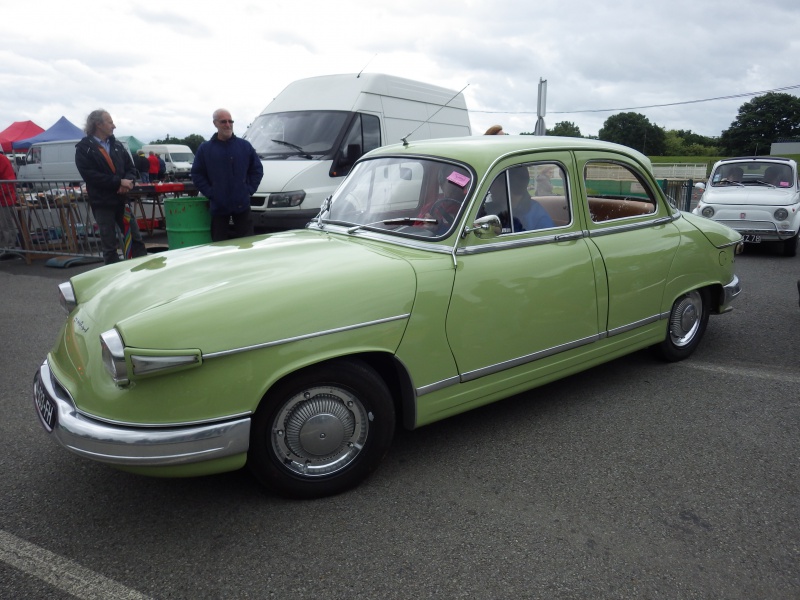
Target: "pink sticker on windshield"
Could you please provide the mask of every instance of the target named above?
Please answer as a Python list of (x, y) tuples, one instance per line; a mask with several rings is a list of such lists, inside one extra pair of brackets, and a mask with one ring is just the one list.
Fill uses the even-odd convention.
[(459, 187), (464, 188), (469, 184), (470, 179), (466, 176), (454, 171), (447, 178), (447, 180), (459, 186)]
[(779, 184), (779, 187), (789, 187), (789, 182), (785, 181), (781, 181)]

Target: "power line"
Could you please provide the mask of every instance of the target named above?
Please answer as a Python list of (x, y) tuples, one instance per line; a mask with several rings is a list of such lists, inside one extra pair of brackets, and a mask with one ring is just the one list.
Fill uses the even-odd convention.
[[(764, 94), (772, 92), (777, 92), (800, 88), (800, 84), (798, 84), (762, 91), (748, 92), (737, 94), (710, 98), (669, 103), (641, 106), (619, 108), (599, 109), (587, 109), (567, 111), (548, 111), (548, 114), (566, 114), (589, 113), (610, 112), (653, 108), (673, 106), (691, 104), (753, 96)], [(493, 114), (536, 114), (536, 111), (491, 111), (471, 110), (470, 112)]]

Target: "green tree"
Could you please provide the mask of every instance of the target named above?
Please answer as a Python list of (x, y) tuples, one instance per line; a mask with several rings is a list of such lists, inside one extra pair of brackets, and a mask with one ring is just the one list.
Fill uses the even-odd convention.
[(664, 155), (666, 144), (666, 138), (664, 130), (660, 127), (651, 123), (644, 115), (632, 112), (614, 114), (607, 119), (599, 132), (599, 139), (625, 145), (635, 149), (645, 154), (660, 156)]
[(719, 142), (724, 153), (728, 155), (768, 154), (771, 144), (779, 138), (792, 138), (800, 136), (800, 99), (790, 94), (770, 92), (743, 104), (739, 109), (737, 117), (728, 129), (722, 132)]
[(179, 138), (171, 137), (168, 133), (165, 138), (151, 141), (150, 144), (179, 144), (188, 146), (195, 154), (201, 143), (206, 140), (198, 134), (191, 134), (184, 138)]
[(547, 135), (582, 138), (582, 136), (579, 128), (575, 123), (567, 121), (563, 121), (555, 124), (552, 129), (547, 130)]

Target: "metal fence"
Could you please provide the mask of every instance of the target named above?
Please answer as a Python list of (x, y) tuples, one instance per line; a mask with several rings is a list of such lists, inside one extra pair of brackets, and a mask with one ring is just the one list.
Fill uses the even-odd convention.
[(35, 255), (93, 257), (102, 257), (97, 227), (87, 200), (84, 186), (64, 181), (45, 180), (36, 182), (0, 181), (4, 201), (0, 203), (0, 226), (4, 230), (0, 240), (0, 252), (21, 254), (29, 263)]
[(658, 179), (684, 179), (703, 180), (707, 177), (708, 167), (707, 163), (652, 163), (652, 170), (654, 177)]
[(694, 186), (694, 181), (691, 179), (680, 180), (670, 179), (658, 179), (659, 184), (671, 204), (680, 210), (689, 212), (696, 206), (697, 202), (696, 196), (697, 192)]
[[(0, 252), (22, 255), (29, 264), (33, 258), (58, 256), (101, 259), (103, 255), (98, 228), (88, 201), (84, 183), (50, 180), (33, 182), (0, 180)], [(175, 197), (195, 191), (192, 185), (168, 183), (135, 187), (129, 196), (140, 231), (151, 243), (145, 243), (149, 251), (159, 251), (165, 249), (156, 232), (165, 233), (164, 197)]]

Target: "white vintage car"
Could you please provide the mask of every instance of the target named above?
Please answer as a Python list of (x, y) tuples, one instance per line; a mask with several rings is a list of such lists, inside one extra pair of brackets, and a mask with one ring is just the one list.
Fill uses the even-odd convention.
[(693, 213), (722, 223), (742, 234), (745, 243), (755, 244), (770, 242), (779, 245), (784, 256), (795, 256), (797, 252), (798, 236), (800, 229), (800, 191), (798, 187), (797, 163), (793, 160), (775, 156), (726, 158), (715, 163), (707, 186), (701, 183), (697, 185), (705, 190)]

